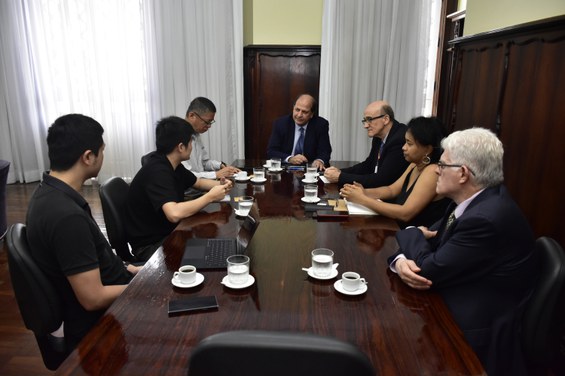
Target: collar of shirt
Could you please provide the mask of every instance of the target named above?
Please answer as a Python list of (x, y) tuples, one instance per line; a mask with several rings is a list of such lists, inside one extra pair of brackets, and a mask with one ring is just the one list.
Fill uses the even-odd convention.
[(473, 195), (467, 199), (462, 202), (456, 207), (454, 212), (455, 218), (459, 218), (464, 212), (473, 199), (479, 195), (485, 189), (481, 189), (481, 190), (477, 192)]
[(76, 191), (64, 182), (48, 174), (48, 172), (44, 172), (43, 176), (43, 180), (40, 184), (45, 184), (49, 186), (62, 192), (68, 196), (80, 206), (84, 210), (92, 217), (90, 208), (88, 202)]
[(299, 137), (300, 133), (300, 129), (303, 128), (304, 130), (304, 132), (306, 132), (308, 124), (307, 122), (304, 126), (300, 126), (295, 123), (295, 138), (297, 139)]

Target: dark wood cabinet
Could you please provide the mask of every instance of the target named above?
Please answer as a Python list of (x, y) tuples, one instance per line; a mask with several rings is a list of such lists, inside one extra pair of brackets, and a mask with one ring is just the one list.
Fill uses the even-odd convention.
[(565, 15), (553, 18), (472, 36), (457, 38), (449, 42), (454, 57), (453, 70), (447, 89), (439, 95), (448, 106), (445, 110), (447, 124), (451, 131), (477, 126), (488, 128), (497, 133), (505, 148), (505, 183), (528, 218), (537, 236), (547, 235), (556, 239), (561, 245), (565, 247), (565, 232), (562, 228), (564, 223), (565, 203), (562, 190), (565, 185), (565, 176), (562, 169), (565, 158), (565, 23)]
[(273, 121), (280, 116), (291, 113), (293, 103), (297, 96), (303, 93), (309, 93), (318, 99), (320, 70), (320, 46), (264, 46), (248, 46), (244, 48), (244, 97), (245, 119), (245, 158), (250, 159), (265, 159), (267, 146), (271, 131)]

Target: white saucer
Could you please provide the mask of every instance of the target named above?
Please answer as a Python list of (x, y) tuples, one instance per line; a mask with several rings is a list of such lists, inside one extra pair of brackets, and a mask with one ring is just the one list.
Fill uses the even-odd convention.
[(240, 211), (238, 209), (234, 209), (235, 214), (238, 216), (242, 217), (246, 217), (247, 215), (240, 214)]
[(244, 177), (246, 178), (241, 178), (235, 177), (235, 180), (238, 182), (243, 182), (247, 181), (251, 179), (251, 176), (247, 175), (249, 176)]
[(306, 203), (316, 203), (320, 201), (321, 200), (320, 197), (316, 197), (312, 199), (306, 198), (307, 197), (302, 197), (301, 200), (302, 201)]
[(303, 183), (312, 184), (317, 183), (317, 180), (311, 180), (303, 179), (302, 181)]
[(282, 166), (281, 168), (275, 168), (269, 167), (268, 170), (270, 172), (279, 172), (283, 170)]
[(171, 283), (175, 286), (181, 288), (190, 288), (195, 287), (201, 284), (204, 280), (204, 276), (200, 273), (196, 273), (196, 277), (195, 281), (191, 284), (185, 284), (181, 282), (178, 278), (173, 277)]
[(227, 287), (229, 288), (236, 289), (241, 289), (246, 288), (252, 285), (255, 281), (254, 277), (251, 275), (249, 275), (247, 282), (243, 284), (233, 284), (229, 282), (229, 279), (227, 275), (222, 279), (221, 283)]
[(263, 167), (266, 168), (271, 168), (271, 166), (270, 165), (264, 164)]
[(355, 291), (350, 291), (344, 290), (342, 284), (342, 280), (340, 279), (334, 283), (334, 288), (339, 292), (346, 295), (359, 295), (365, 293), (368, 289), (367, 284), (363, 284), (362, 287)]
[(267, 179), (265, 178), (258, 179), (256, 178), (252, 178), (251, 181), (255, 183), (261, 183), (266, 182)]
[(335, 278), (338, 274), (337, 268), (332, 268), (332, 272), (329, 276), (323, 277), (317, 276), (313, 273), (313, 269), (311, 268), (309, 268), (307, 273), (308, 273), (309, 276), (315, 279), (322, 280), (329, 280)]

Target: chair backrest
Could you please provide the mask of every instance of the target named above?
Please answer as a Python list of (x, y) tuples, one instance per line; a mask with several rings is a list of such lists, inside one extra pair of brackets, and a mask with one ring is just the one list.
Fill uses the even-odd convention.
[(40, 349), (44, 363), (48, 369), (55, 370), (69, 353), (69, 349), (66, 348), (64, 338), (51, 336), (51, 333), (60, 328), (63, 322), (62, 305), (60, 298), (52, 284), (35, 262), (31, 255), (26, 234), (26, 226), (20, 223), (11, 226), (7, 234), (8, 261), (11, 280), (20, 312), (26, 327), (34, 333)]
[(562, 292), (565, 279), (565, 254), (562, 248), (554, 239), (547, 237), (542, 237), (536, 240), (536, 251), (540, 256), (541, 262), (538, 282), (526, 307), (522, 323), (522, 345), (526, 359), (533, 364), (547, 363), (552, 359), (559, 347), (558, 343), (563, 325), (559, 324), (564, 320), (556, 315), (563, 309)]
[(375, 376), (375, 371), (369, 360), (364, 353), (351, 344), (332, 338), (310, 334), (300, 333), (260, 331), (233, 331), (216, 334), (202, 340), (196, 347), (191, 355), (188, 375), (193, 376), (244, 376), (266, 375), (273, 376), (283, 375), (304, 376), (322, 375), (327, 376), (347, 376), (351, 375), (362, 376)]
[(124, 180), (119, 177), (111, 177), (104, 183), (100, 187), (99, 193), (102, 207), (104, 220), (106, 227), (108, 238), (111, 245), (119, 256), (125, 261), (135, 261), (133, 256), (130, 251), (127, 241), (124, 221), (126, 200), (128, 196), (129, 186)]

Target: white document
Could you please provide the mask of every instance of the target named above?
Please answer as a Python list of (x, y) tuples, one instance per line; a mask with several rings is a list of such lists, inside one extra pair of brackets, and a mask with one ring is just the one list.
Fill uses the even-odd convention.
[(379, 214), (374, 211), (364, 206), (356, 203), (349, 202), (345, 199), (346, 202), (348, 211), (350, 215), (377, 215)]
[(324, 177), (326, 176), (320, 175), (320, 180), (326, 184), (330, 183), (328, 179), (326, 178)]

